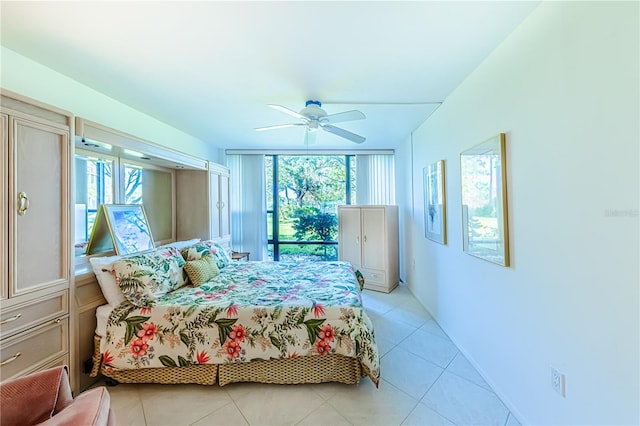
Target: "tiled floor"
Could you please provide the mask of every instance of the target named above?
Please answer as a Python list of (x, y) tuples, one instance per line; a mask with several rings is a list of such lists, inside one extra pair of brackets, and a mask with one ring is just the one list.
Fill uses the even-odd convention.
[(303, 425), (514, 425), (520, 424), (405, 286), (401, 285), (389, 295), (366, 290), (363, 294), (364, 304), (375, 326), (377, 342), (380, 350), (382, 379), (378, 390), (369, 379), (364, 379), (357, 385), (327, 384), (305, 385), (271, 385), (247, 383), (232, 384), (223, 387), (191, 385), (141, 385), (123, 384), (108, 388), (118, 425)]

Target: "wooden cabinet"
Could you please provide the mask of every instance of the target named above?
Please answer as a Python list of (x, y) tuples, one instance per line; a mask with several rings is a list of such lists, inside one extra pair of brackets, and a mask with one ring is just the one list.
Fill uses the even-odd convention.
[(192, 238), (211, 239), (219, 242), (225, 246), (230, 246), (231, 234), (231, 226), (229, 201), (230, 177), (229, 170), (219, 164), (209, 163), (209, 171), (184, 170), (176, 172), (176, 228), (177, 240), (186, 240)]
[(340, 206), (338, 210), (339, 216), (339, 259), (350, 263), (363, 274), (365, 281), (365, 288), (389, 293), (399, 284), (398, 206)]
[(0, 110), (2, 149), (0, 167), (0, 194), (3, 200), (0, 252), (0, 262), (2, 266), (0, 293), (0, 380), (6, 380), (51, 366), (69, 362), (70, 356), (69, 298), (71, 269), (70, 224), (70, 136), (70, 115), (3, 95)]

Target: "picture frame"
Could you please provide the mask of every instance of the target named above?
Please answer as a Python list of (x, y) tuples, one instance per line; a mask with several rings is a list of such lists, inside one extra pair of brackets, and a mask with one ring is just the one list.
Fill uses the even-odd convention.
[(139, 204), (101, 204), (98, 209), (95, 221), (87, 248), (87, 254), (99, 253), (114, 250), (117, 255), (123, 255), (154, 249), (154, 242), (145, 211), (143, 205)]
[(510, 266), (508, 224), (506, 172), (505, 141), (505, 134), (501, 133), (461, 153), (460, 157), (463, 239), (463, 251), (468, 254), (505, 267)]
[(425, 237), (440, 244), (447, 245), (446, 212), (445, 173), (445, 160), (438, 160), (437, 162), (430, 164), (423, 169), (424, 201), (424, 209)]

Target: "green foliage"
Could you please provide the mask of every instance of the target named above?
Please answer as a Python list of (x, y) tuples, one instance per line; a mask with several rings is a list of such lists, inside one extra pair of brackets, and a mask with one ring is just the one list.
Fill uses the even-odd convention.
[(295, 232), (294, 236), (297, 240), (301, 241), (305, 240), (334, 241), (337, 235), (338, 227), (338, 221), (337, 216), (333, 213), (323, 212), (316, 207), (306, 206), (295, 211), (295, 219), (293, 225)]

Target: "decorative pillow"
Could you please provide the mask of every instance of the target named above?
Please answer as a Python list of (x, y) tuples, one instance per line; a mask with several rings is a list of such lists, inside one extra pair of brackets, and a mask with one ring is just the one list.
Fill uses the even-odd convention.
[(118, 260), (113, 263), (116, 279), (123, 294), (131, 303), (137, 306), (151, 306), (155, 300), (184, 285), (183, 268), (185, 262), (177, 249), (170, 247), (166, 247), (142, 253)]
[(106, 300), (109, 305), (116, 306), (125, 301), (126, 299), (119, 286), (116, 281), (115, 272), (113, 269), (113, 263), (123, 257), (121, 256), (110, 256), (108, 257), (96, 257), (88, 258), (91, 264), (99, 285)]
[(207, 282), (219, 274), (219, 271), (216, 260), (213, 255), (207, 254), (198, 259), (199, 260), (186, 261), (184, 268), (190, 280), (194, 286), (199, 286), (204, 283)]
[(207, 254), (212, 254), (216, 260), (216, 263), (219, 270), (223, 269), (228, 264), (231, 262), (230, 256), (224, 248), (219, 244), (209, 240), (205, 241), (202, 241), (189, 247), (183, 248), (181, 252), (186, 261), (197, 260)]

